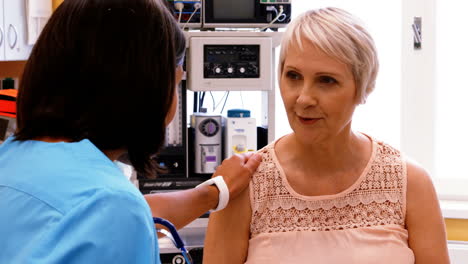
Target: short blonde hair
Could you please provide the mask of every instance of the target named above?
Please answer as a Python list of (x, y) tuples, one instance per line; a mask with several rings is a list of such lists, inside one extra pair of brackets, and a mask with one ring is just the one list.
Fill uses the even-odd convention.
[(308, 11), (300, 15), (289, 24), (286, 31), (283, 36), (280, 54), (279, 79), (283, 71), (285, 59), (291, 44), (297, 44), (300, 50), (303, 51), (303, 41), (309, 41), (328, 55), (344, 63), (350, 67), (354, 77), (357, 91), (356, 96), (357, 103), (365, 103), (367, 97), (374, 89), (379, 65), (376, 48), (373, 39), (364, 27), (362, 22), (357, 18), (342, 9), (328, 7), (330, 8), (317, 9)]

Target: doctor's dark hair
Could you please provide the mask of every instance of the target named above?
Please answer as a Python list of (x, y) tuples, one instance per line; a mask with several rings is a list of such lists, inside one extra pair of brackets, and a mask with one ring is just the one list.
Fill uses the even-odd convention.
[(175, 70), (185, 52), (185, 37), (174, 19), (161, 0), (69, 0), (63, 2), (52, 15), (34, 47), (25, 68), (20, 86), (17, 104), (17, 120), (18, 128), (14, 138), (19, 141), (35, 139), (42, 137), (63, 138), (76, 142), (87, 138), (102, 151), (108, 150), (127, 149), (128, 158), (137, 171), (146, 175), (154, 175), (158, 167), (152, 158), (163, 145), (165, 137), (165, 119), (171, 105), (175, 90)]

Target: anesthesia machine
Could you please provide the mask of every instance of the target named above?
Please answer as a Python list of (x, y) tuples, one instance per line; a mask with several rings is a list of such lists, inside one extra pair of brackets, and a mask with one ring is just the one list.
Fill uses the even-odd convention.
[[(208, 179), (224, 159), (235, 154), (258, 150), (274, 140), (275, 118), (275, 48), (279, 46), (282, 33), (277, 30), (286, 26), (291, 18), (291, 0), (217, 0), (171, 1), (167, 0), (167, 4), (178, 21), (186, 36), (187, 50), (184, 65), (185, 75), (178, 88), (178, 104), (176, 116), (166, 129), (166, 141), (164, 147), (155, 158), (160, 165), (166, 168), (165, 172), (158, 175), (156, 179), (149, 179), (142, 175), (138, 175), (140, 191), (144, 194), (160, 192), (167, 192), (192, 188)], [(207, 225), (207, 213), (180, 231), (181, 237), (193, 258), (193, 263), (202, 263), (204, 235)], [(173, 247), (171, 241), (164, 238), (159, 240), (162, 263), (186, 263), (179, 250)]]
[[(144, 193), (164, 192), (192, 188), (209, 178), (223, 160), (234, 154), (258, 150), (274, 139), (274, 103), (275, 99), (274, 80), (274, 50), (280, 44), (281, 32), (228, 32), (209, 31), (205, 32), (185, 32), (188, 46), (185, 65), (186, 75), (179, 87), (179, 97), (176, 115), (166, 130), (166, 142), (164, 147), (156, 158), (159, 164), (168, 170), (164, 173), (160, 173), (156, 179), (148, 179), (143, 175), (139, 175), (140, 190)], [(240, 93), (254, 98), (254, 103), (244, 105), (232, 95), (228, 101), (229, 94)], [(216, 93), (222, 93), (223, 97), (218, 104), (231, 105), (229, 109), (213, 112)], [(212, 102), (212, 107), (207, 107), (207, 101)], [(213, 100), (205, 100), (209, 96)]]

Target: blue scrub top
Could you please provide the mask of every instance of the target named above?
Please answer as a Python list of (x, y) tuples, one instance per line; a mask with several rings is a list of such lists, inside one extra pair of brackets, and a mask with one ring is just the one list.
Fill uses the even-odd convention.
[(19, 142), (9, 138), (0, 147), (0, 263), (152, 263), (160, 263), (156, 234), (150, 209), (141, 193), (129, 182), (115, 164), (87, 139), (74, 143), (49, 143), (31, 140)]

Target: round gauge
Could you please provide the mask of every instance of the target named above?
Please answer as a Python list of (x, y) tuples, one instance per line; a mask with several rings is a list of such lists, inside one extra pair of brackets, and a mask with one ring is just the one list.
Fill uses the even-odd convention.
[(172, 259), (172, 263), (175, 264), (185, 264), (186, 262), (183, 256), (181, 255), (177, 255)]
[(217, 134), (220, 128), (220, 127), (219, 123), (215, 120), (211, 118), (209, 118), (202, 121), (199, 126), (199, 129), (202, 134), (208, 137), (209, 137), (213, 136)]

